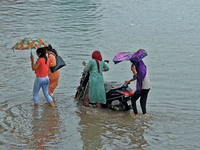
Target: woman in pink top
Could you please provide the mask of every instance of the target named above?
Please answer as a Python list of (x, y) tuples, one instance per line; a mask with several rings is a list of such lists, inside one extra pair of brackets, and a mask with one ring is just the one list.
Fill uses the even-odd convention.
[(35, 64), (34, 63), (34, 57), (31, 53), (30, 59), (31, 57), (32, 70), (35, 71), (36, 77), (34, 84), (33, 93), (33, 98), (35, 106), (38, 106), (39, 101), (38, 96), (39, 91), (42, 86), (42, 88), (43, 92), (48, 101), (52, 107), (54, 107), (54, 103), (52, 98), (51, 97), (48, 92), (49, 82), (48, 71), (50, 62), (48, 58), (46, 56), (46, 50), (43, 48), (38, 48), (37, 50), (37, 54), (39, 58), (37, 60)]

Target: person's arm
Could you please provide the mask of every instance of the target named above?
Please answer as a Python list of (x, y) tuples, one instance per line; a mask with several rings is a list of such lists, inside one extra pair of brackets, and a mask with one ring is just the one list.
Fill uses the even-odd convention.
[(56, 57), (52, 54), (51, 53), (48, 57), (50, 62), (49, 67), (55, 67), (56, 65)]
[(131, 84), (129, 83), (133, 81), (137, 79), (135, 78), (130, 79), (132, 80), (126, 80), (125, 83), (129, 84)]
[(137, 74), (134, 66), (132, 64), (131, 69), (131, 70), (136, 78)]
[(90, 60), (85, 67), (83, 71), (86, 72), (88, 72), (90, 70), (91, 66)]
[(34, 57), (31, 53), (30, 59), (31, 57), (31, 62), (32, 70), (34, 71), (39, 67), (39, 63), (37, 61), (35, 65), (34, 63)]
[(130, 82), (131, 82), (137, 79), (137, 74), (135, 70), (135, 68), (132, 64), (131, 69), (132, 73), (133, 71), (134, 77), (130, 80), (126, 80), (125, 83), (130, 84)]

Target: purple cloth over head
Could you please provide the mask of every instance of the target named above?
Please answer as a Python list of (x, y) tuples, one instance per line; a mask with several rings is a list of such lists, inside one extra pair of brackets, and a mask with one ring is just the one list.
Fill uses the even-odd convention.
[(137, 73), (137, 79), (136, 88), (136, 92), (140, 92), (142, 89), (142, 83), (146, 75), (146, 66), (142, 60), (138, 61), (140, 62), (132, 61), (131, 61), (134, 66), (135, 66)]

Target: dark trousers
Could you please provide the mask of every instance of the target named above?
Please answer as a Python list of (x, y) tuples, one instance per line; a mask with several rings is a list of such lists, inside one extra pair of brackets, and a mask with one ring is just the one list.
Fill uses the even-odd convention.
[(146, 105), (148, 94), (148, 93), (150, 89), (142, 89), (142, 91), (140, 92), (136, 92), (132, 95), (131, 99), (133, 110), (135, 114), (138, 114), (136, 103), (136, 102), (140, 96), (140, 104), (143, 114), (147, 113), (146, 112)]

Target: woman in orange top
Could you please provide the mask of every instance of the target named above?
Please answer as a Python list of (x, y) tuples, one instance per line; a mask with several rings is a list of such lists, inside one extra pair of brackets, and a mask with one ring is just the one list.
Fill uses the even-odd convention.
[(31, 54), (30, 59), (31, 57), (32, 70), (35, 71), (36, 77), (34, 84), (33, 93), (33, 98), (35, 106), (38, 106), (39, 101), (38, 97), (38, 93), (41, 87), (42, 87), (43, 91), (44, 94), (51, 106), (54, 107), (54, 103), (52, 98), (51, 97), (48, 93), (49, 80), (48, 73), (49, 66), (50, 62), (48, 58), (46, 56), (46, 50), (43, 48), (38, 48), (37, 50), (37, 54), (39, 58), (38, 58), (36, 63), (34, 65), (34, 57), (31, 52)]
[[(53, 98), (54, 102), (56, 101), (56, 98), (55, 98), (53, 93), (58, 84), (59, 78), (59, 70), (56, 71), (52, 73), (50, 69), (51, 68), (49, 68), (48, 72), (49, 80), (49, 93), (52, 98)], [(46, 50), (46, 51), (48, 55), (49, 61), (50, 59), (50, 63), (49, 67), (54, 67), (55, 65), (56, 67), (56, 56), (58, 56), (57, 52), (54, 48), (53, 50), (52, 47), (49, 43), (49, 45)]]

